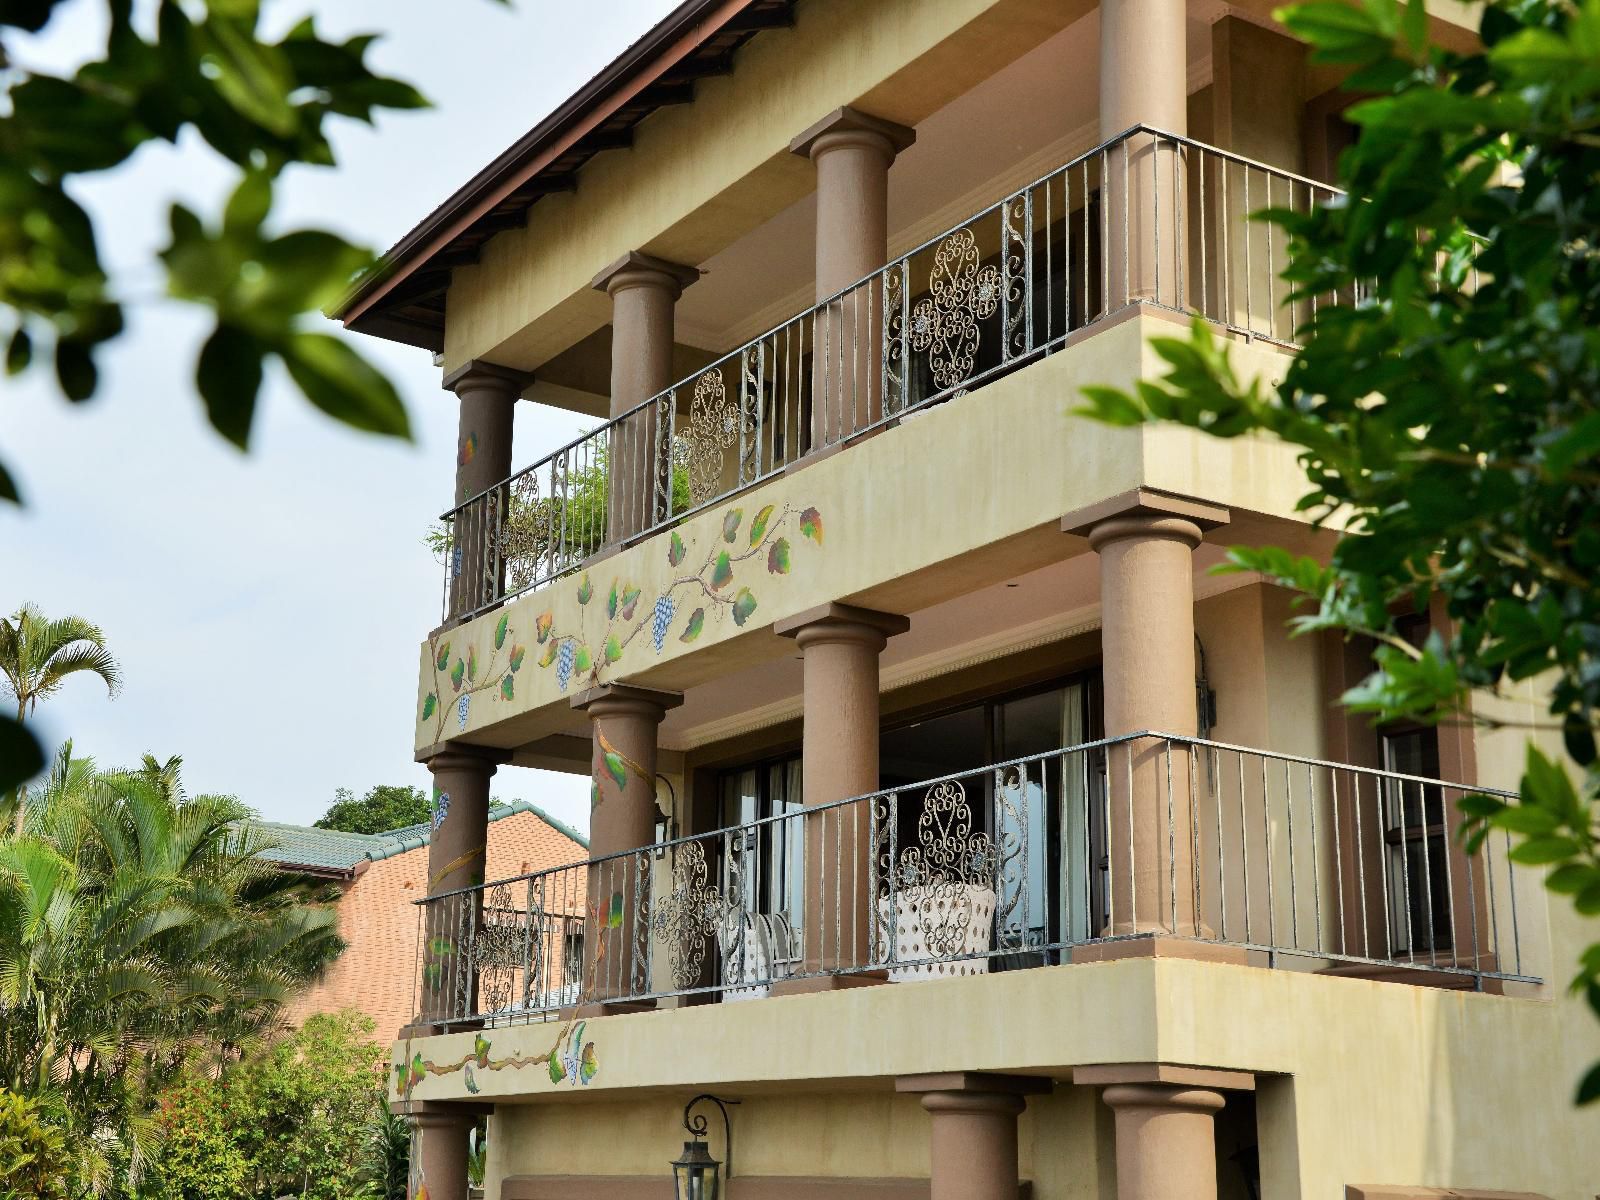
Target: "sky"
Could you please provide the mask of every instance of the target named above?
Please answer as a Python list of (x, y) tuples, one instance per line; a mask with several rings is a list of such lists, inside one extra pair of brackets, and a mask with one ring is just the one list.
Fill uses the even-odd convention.
[[(77, 677), (39, 709), (37, 731), (50, 747), (64, 739), (108, 767), (180, 754), (189, 791), (234, 793), (268, 819), (310, 824), (342, 787), (360, 794), (377, 783), (428, 783), (411, 749), (419, 644), (439, 619), (442, 572), (420, 540), (451, 501), (457, 409), (427, 351), (343, 333), (393, 378), (411, 412), (412, 445), (355, 433), (322, 417), (294, 392), (281, 372), (268, 374), (247, 456), (209, 430), (192, 384), (193, 362), (207, 327), (204, 313), (164, 298), (152, 255), (166, 242), (168, 206), (176, 199), (215, 214), (231, 188), (232, 170), (195, 137), (172, 147), (150, 143), (120, 169), (84, 179), (73, 191), (94, 215), (118, 291), (131, 299), (129, 329), (100, 359), (102, 386), (91, 403), (69, 406), (44, 372), (0, 381), (0, 457), (16, 476), (26, 507), (0, 506), (0, 612), (32, 601), (50, 615), (78, 614), (100, 625), (123, 670), (124, 688), (114, 700), (94, 677)], [(410, 80), (434, 102), (433, 110), (379, 116), (376, 126), (330, 121), (338, 166), (291, 168), (280, 185), (274, 220), (283, 227), (322, 227), (382, 250), (675, 6), (675, 0), (517, 0), (507, 8), (488, 0), (278, 0), (265, 6), (267, 26), (281, 30), (312, 11), (325, 38), (380, 32), (368, 59), (376, 71)], [(17, 62), (56, 70), (97, 55), (103, 45), (102, 3), (72, 0), (39, 37), (14, 42)], [(530, 801), (587, 830), (587, 780), (507, 766), (493, 782), (497, 797)], [(519, 404), (514, 464), (526, 465), (583, 428), (569, 413)]]

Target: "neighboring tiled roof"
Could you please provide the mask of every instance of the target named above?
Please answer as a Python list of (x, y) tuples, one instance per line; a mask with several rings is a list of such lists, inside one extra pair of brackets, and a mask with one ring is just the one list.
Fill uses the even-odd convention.
[[(379, 834), (361, 834), (274, 822), (257, 821), (250, 824), (271, 838), (277, 844), (260, 852), (260, 857), (317, 874), (348, 876), (364, 861), (377, 861), (428, 845), (432, 833), (426, 822)], [(587, 849), (588, 839), (570, 826), (554, 818), (537, 806), (521, 800), (492, 807), (488, 816), (491, 823), (519, 813), (530, 812), (557, 831)]]

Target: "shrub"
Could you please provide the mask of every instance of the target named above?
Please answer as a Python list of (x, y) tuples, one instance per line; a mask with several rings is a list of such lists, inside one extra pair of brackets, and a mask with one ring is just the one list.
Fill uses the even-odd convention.
[(157, 1168), (166, 1200), (243, 1200), (291, 1195), (311, 1200), (345, 1200), (362, 1190), (371, 1156), (373, 1112), (383, 1103), (385, 1051), (371, 1037), (372, 1019), (353, 1012), (312, 1016), (300, 1030), (289, 1033), (248, 1054), (215, 1077), (191, 1075), (162, 1098), (158, 1117), (167, 1138)]
[(70, 1165), (65, 1138), (60, 1129), (45, 1119), (41, 1103), (0, 1087), (0, 1200), (68, 1200)]

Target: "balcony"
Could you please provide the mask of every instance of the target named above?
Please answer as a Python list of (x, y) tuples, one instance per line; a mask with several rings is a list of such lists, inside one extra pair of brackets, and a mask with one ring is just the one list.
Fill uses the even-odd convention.
[(610, 1011), (688, 1003), (750, 1001), (849, 979), (895, 985), (1148, 953), (1157, 942), (1184, 956), (1484, 991), (1540, 982), (1525, 966), (1518, 888), (1500, 837), (1469, 856), (1451, 836), (1460, 797), (1487, 789), (1156, 732), (1088, 743), (467, 889), (419, 900), (418, 1020), (445, 1030), (537, 1022), (579, 1009)]
[(1245, 339), (1292, 347), (1296, 329), (1316, 314), (1318, 298), (1290, 301), (1278, 276), (1287, 258), (1282, 235), (1247, 216), (1266, 207), (1305, 209), (1339, 194), (1325, 185), (1191, 140), (1139, 126), (1062, 165), (797, 316), (722, 355), (697, 372), (444, 514), (447, 536), (444, 618), (466, 620), (580, 568), (602, 551), (640, 541), (751, 487), (975, 391), (1111, 324), (1118, 315), (1141, 310), (1202, 317)]

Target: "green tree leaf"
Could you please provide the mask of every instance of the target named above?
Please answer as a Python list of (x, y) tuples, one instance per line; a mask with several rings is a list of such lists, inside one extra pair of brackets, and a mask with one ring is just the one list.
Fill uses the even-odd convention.
[(330, 334), (296, 333), (278, 348), (292, 378), (312, 403), (330, 415), (358, 429), (410, 439), (409, 419), (393, 385), (343, 342)]

